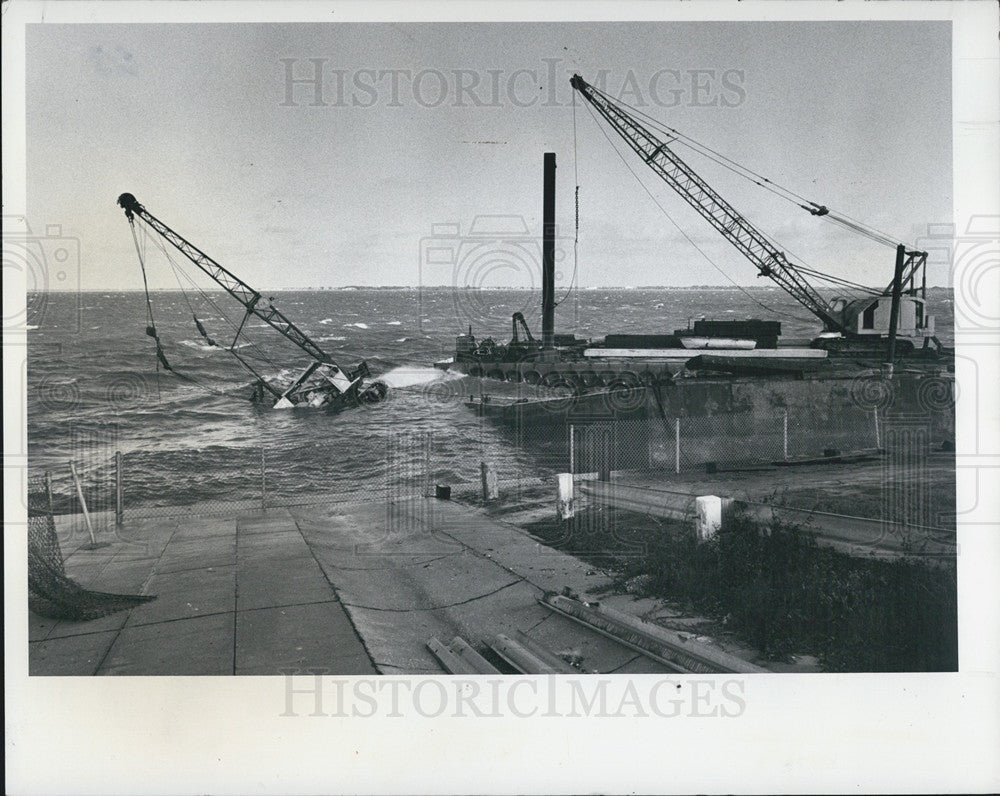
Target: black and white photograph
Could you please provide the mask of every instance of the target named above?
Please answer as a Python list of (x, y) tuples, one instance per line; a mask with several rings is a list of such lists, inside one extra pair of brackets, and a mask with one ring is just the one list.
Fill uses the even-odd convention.
[(1000, 450), (1000, 200), (997, 9), (993, 3), (417, 4), (194, 2), (10, 2), (5, 4), (3, 220), (7, 775), (16, 793), (591, 792), (990, 792), (1000, 788), (996, 480)]

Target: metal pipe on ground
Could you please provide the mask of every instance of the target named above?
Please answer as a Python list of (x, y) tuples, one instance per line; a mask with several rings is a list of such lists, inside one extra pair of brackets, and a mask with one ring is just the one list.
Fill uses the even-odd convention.
[(713, 647), (697, 642), (692, 643), (689, 636), (648, 623), (638, 618), (595, 603), (585, 603), (562, 595), (548, 594), (539, 600), (542, 605), (611, 639), (677, 671), (699, 673), (750, 673), (767, 671), (745, 660)]
[(461, 637), (455, 636), (450, 645), (446, 645), (435, 637), (431, 637), (426, 643), (427, 647), (446, 671), (452, 674), (500, 674), (500, 672), (478, 653)]
[(528, 639), (524, 634), (519, 632), (516, 640), (509, 637), (504, 634), (499, 634), (489, 645), (494, 652), (510, 665), (523, 674), (570, 674), (576, 672), (571, 666), (553, 653)]

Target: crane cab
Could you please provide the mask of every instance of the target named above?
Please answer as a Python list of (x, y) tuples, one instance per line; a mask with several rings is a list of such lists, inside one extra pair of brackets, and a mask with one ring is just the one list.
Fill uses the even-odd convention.
[[(835, 298), (830, 307), (834, 314), (841, 319), (845, 332), (853, 336), (868, 337), (886, 337), (889, 333), (892, 298), (887, 295), (850, 300), (845, 298)], [(933, 337), (935, 333), (935, 316), (926, 314), (926, 303), (924, 298), (914, 295), (901, 295), (900, 299), (897, 332), (897, 337), (910, 340), (918, 347), (924, 347), (924, 341)]]

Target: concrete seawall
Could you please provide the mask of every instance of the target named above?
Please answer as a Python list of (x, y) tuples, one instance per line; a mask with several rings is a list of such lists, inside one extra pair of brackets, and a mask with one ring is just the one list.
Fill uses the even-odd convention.
[(907, 446), (939, 451), (954, 442), (954, 380), (950, 374), (900, 373), (891, 379), (869, 372), (851, 376), (802, 379), (702, 378), (676, 379), (665, 385), (638, 387), (616, 393), (605, 391), (518, 402), (498, 397), (469, 402), (471, 407), (492, 420), (515, 429), (521, 444), (531, 447), (542, 441), (558, 455), (568, 454), (568, 428), (600, 430), (608, 442), (601, 443), (607, 462), (580, 461), (576, 469), (615, 469), (670, 466), (699, 467), (710, 462), (729, 464), (820, 457), (832, 450), (844, 453), (890, 447), (901, 442), (900, 431), (905, 432)]

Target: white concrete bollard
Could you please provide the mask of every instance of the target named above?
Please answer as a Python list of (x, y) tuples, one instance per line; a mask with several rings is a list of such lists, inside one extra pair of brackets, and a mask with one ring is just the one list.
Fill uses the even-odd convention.
[(482, 461), (480, 466), (481, 470), (482, 494), (484, 502), (491, 502), (499, 499), (499, 491), (498, 478), (496, 472), (493, 467)]
[(557, 476), (558, 483), (557, 510), (559, 519), (563, 520), (568, 519), (573, 517), (575, 508), (574, 501), (574, 478), (572, 473), (562, 473)]
[(707, 541), (715, 537), (722, 525), (723, 500), (719, 497), (711, 495), (697, 497), (695, 502), (696, 506), (696, 537), (699, 542)]

